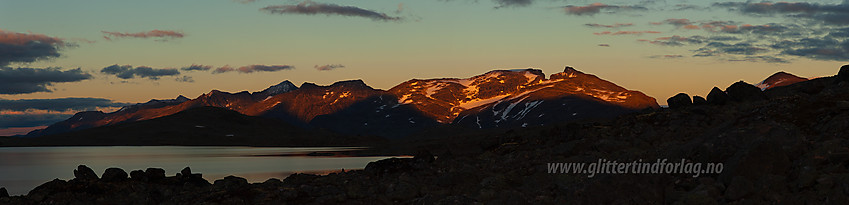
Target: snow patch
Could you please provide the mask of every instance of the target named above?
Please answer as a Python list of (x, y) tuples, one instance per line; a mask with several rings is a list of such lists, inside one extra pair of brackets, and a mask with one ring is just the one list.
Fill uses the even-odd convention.
[(343, 98), (351, 96), (351, 93), (347, 91), (345, 92), (344, 92), (337, 98)]
[(459, 103), (459, 107), (466, 109), (470, 109), (484, 105), (494, 102), (495, 102), (508, 96), (511, 96), (508, 94), (504, 94), (506, 95), (499, 95), (491, 98), (483, 99), (475, 99), (468, 101)]
[[(411, 94), (404, 94), (398, 101), (398, 103), (403, 104), (409, 104), (413, 102), (413, 100), (409, 98), (413, 95)], [(399, 105), (394, 106), (396, 107)]]
[(536, 101), (525, 103), (525, 108), (516, 115), (519, 117), (514, 117), (514, 119), (523, 119), (525, 116), (527, 114), (533, 109), (544, 101), (540, 100), (540, 101)]

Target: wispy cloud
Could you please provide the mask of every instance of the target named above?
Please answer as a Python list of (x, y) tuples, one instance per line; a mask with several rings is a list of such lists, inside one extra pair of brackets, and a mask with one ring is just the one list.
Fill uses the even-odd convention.
[(83, 72), (80, 68), (68, 70), (62, 70), (59, 68), (16, 68), (0, 67), (0, 94), (21, 94), (41, 92), (53, 92), (46, 87), (53, 85), (55, 83), (76, 82), (92, 78), (90, 74)]
[(163, 68), (161, 69), (144, 66), (134, 67), (130, 65), (115, 65), (108, 66), (100, 70), (101, 74), (102, 73), (114, 75), (119, 78), (124, 79), (132, 79), (137, 77), (142, 78), (147, 78), (153, 80), (157, 80), (161, 77), (168, 76), (176, 76), (181, 74), (177, 69), (171, 68)]
[(213, 66), (206, 65), (192, 64), (192, 65), (185, 67), (180, 68), (180, 70), (187, 71), (204, 71), (211, 70)]
[(100, 31), (105, 34), (103, 37), (108, 40), (112, 40), (114, 38), (157, 38), (160, 40), (165, 40), (179, 38), (183, 38), (185, 35), (181, 32), (169, 30), (152, 30), (147, 32), (127, 33), (120, 32)]
[(333, 70), (339, 68), (343, 68), (346, 66), (339, 64), (330, 64), (328, 65), (324, 65), (318, 66), (320, 65), (315, 65), (314, 68), (320, 71), (328, 71)]
[(181, 82), (195, 82), (193, 78), (190, 76), (181, 76), (183, 77), (179, 77), (175, 79), (176, 81)]
[(752, 55), (764, 53), (769, 52), (769, 49), (765, 47), (760, 47), (756, 45), (750, 43), (744, 42), (729, 44), (731, 43), (715, 42), (711, 42), (706, 45), (700, 49), (706, 54), (709, 53), (716, 53), (744, 55)]
[(36, 113), (4, 114), (0, 113), (0, 129), (3, 129), (19, 127), (29, 127), (44, 126), (48, 125), (67, 119), (72, 116), (72, 114), (62, 113)]
[(656, 58), (669, 59), (673, 59), (684, 58), (684, 56), (679, 54), (670, 54), (666, 55), (656, 55), (648, 57), (650, 58)]
[(532, 0), (492, 0), (498, 4), (499, 5), (495, 8), (510, 7), (526, 6), (531, 5), (534, 1)]
[(249, 66), (244, 66), (236, 68), (228, 66), (219, 67), (212, 72), (214, 74), (230, 72), (248, 73), (259, 72), (272, 72), (277, 71), (294, 69), (294, 66), (286, 65), (247, 65)]
[(613, 32), (609, 31), (605, 31), (603, 32), (597, 32), (592, 34), (597, 35), (633, 35), (652, 34), (656, 34), (661, 33), (663, 32), (655, 31), (621, 31)]
[(21, 33), (7, 31), (0, 29), (0, 67), (8, 65), (11, 63), (28, 63), (58, 57), (60, 56), (59, 50), (69, 45), (59, 38), (47, 36), (43, 34)]
[(737, 41), (741, 39), (731, 36), (714, 36), (708, 37), (697, 35), (687, 37), (675, 35), (672, 36), (655, 38), (654, 40), (640, 39), (636, 41), (646, 42), (657, 45), (666, 46), (673, 46), (696, 45), (703, 44), (707, 42), (716, 42)]
[(57, 98), (55, 99), (26, 99), (12, 100), (0, 99), (0, 110), (5, 111), (18, 111), (39, 110), (63, 112), (66, 111), (80, 111), (95, 110), (99, 108), (116, 107), (120, 107), (130, 105), (129, 103), (123, 103), (115, 102), (112, 100), (101, 98)]
[(347, 16), (368, 18), (377, 21), (398, 21), (402, 19), (401, 17), (393, 17), (386, 14), (353, 6), (344, 6), (333, 4), (325, 4), (309, 1), (305, 1), (295, 5), (275, 5), (262, 8), (259, 10), (275, 14), (295, 14), (314, 15), (318, 14), (333, 15)]
[(633, 26), (633, 23), (616, 23), (611, 25), (607, 25), (594, 23), (590, 23), (588, 24), (584, 24), (585, 26), (597, 28), (615, 28), (624, 27)]
[(776, 3), (768, 2), (753, 3), (749, 2), (722, 2), (713, 4), (716, 6), (725, 7), (733, 11), (738, 11), (744, 14), (753, 15), (764, 15), (785, 14), (795, 18), (806, 18), (828, 24), (841, 25), (849, 25), (849, 3), (837, 4), (825, 4), (802, 2), (780, 2)]
[(633, 10), (649, 10), (645, 7), (639, 6), (625, 6), (609, 5), (601, 3), (595, 3), (585, 6), (577, 6), (571, 5), (563, 7), (564, 11), (568, 14), (575, 15), (594, 15), (602, 12), (603, 11), (609, 13), (613, 13), (618, 11)]
[(839, 39), (828, 37), (822, 38), (804, 38), (796, 40), (786, 40), (778, 42), (772, 45), (773, 48), (781, 50), (782, 54), (797, 56), (820, 60), (825, 60), (844, 61), (849, 60), (849, 40), (844, 39)]

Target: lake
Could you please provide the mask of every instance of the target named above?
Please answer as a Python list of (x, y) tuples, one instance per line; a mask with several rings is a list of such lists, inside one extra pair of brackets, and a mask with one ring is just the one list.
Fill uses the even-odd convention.
[(324, 173), (346, 169), (363, 169), (368, 163), (389, 157), (325, 157), (303, 156), (303, 154), (314, 152), (343, 151), (362, 148), (350, 147), (341, 148), (336, 147), (284, 148), (256, 147), (192, 146), (95, 146), (93, 147), (0, 147), (0, 187), (6, 187), (10, 195), (20, 195), (25, 194), (37, 186), (56, 178), (67, 180), (74, 178), (73, 171), (78, 165), (83, 164), (91, 168), (100, 176), (106, 168), (115, 167), (122, 168), (128, 173), (133, 170), (143, 170), (150, 167), (164, 168), (167, 176), (173, 176), (187, 166), (195, 173), (202, 173), (204, 178), (211, 182), (229, 175), (244, 177), (250, 182), (262, 182), (270, 178), (283, 179), (293, 173)]

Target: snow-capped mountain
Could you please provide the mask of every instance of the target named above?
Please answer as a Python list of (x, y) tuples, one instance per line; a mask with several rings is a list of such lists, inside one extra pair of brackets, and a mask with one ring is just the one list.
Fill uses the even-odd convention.
[(773, 88), (778, 87), (790, 85), (795, 83), (807, 81), (808, 79), (804, 78), (788, 73), (782, 71), (774, 74), (757, 84), (755, 86), (761, 89), (762, 91)]
[(296, 90), (298, 87), (294, 85), (294, 84), (287, 80), (284, 81), (276, 85), (270, 87), (262, 91), (258, 92), (251, 93), (252, 97), (256, 100), (258, 101), (263, 100), (276, 95)]
[[(553, 74), (548, 80), (540, 69), (497, 70), (466, 79), (437, 79), (408, 81), (389, 90), (389, 92), (399, 97), (399, 103), (412, 105), (427, 115), (442, 123), (461, 124), (481, 128), (503, 125), (517, 125), (521, 126), (536, 125), (556, 119), (564, 120), (615, 115), (647, 108), (658, 108), (656, 100), (640, 92), (628, 90), (592, 75), (585, 74), (568, 66), (564, 72)], [(582, 112), (580, 117), (576, 112)], [(543, 113), (549, 113), (548, 117)]]
[(88, 113), (90, 120), (77, 121), (73, 118), (48, 127), (49, 133), (35, 131), (31, 135), (41, 135), (92, 127), (152, 119), (172, 115), (185, 110), (206, 106), (226, 108), (246, 115), (280, 119), (293, 125), (324, 128), (343, 134), (401, 137), (422, 130), (453, 124), (474, 128), (526, 126), (597, 117), (609, 117), (642, 109), (659, 107), (654, 99), (638, 91), (631, 91), (599, 78), (568, 67), (562, 72), (553, 74), (547, 79), (540, 69), (497, 70), (469, 78), (414, 79), (400, 84), (387, 91), (372, 88), (360, 80), (341, 81), (328, 86), (305, 83), (298, 88), (287, 80), (259, 92), (246, 92), (231, 93), (214, 90), (191, 100), (181, 96), (174, 100), (150, 102), (112, 113)]

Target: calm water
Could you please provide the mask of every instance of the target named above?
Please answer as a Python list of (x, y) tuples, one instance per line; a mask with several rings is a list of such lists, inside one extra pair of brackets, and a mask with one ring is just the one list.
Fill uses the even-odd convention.
[(204, 178), (211, 182), (229, 175), (244, 177), (251, 182), (262, 182), (270, 178), (283, 179), (291, 173), (300, 172), (322, 172), (345, 169), (363, 169), (368, 162), (376, 161), (388, 157), (329, 157), (285, 156), (286, 155), (308, 153), (318, 151), (344, 151), (358, 148), (269, 148), (247, 147), (195, 147), (173, 146), (110, 146), (106, 147), (26, 147), (0, 148), (0, 187), (6, 187), (11, 195), (21, 195), (41, 184), (56, 178), (68, 180), (73, 178), (73, 171), (79, 164), (84, 164), (93, 169), (99, 176), (108, 167), (119, 167), (128, 172), (135, 170), (143, 170), (149, 167), (165, 168), (167, 176), (173, 176), (188, 165), (196, 173), (202, 173)]

